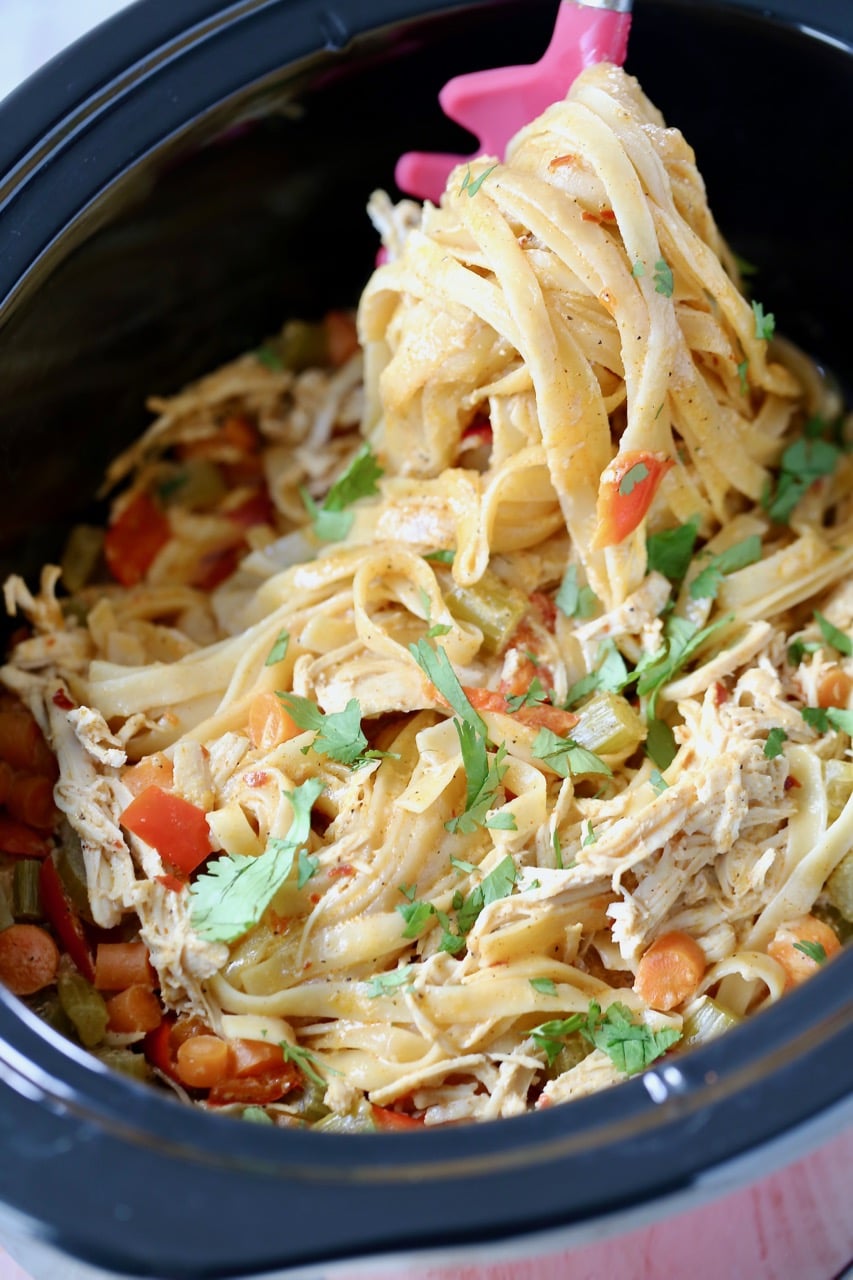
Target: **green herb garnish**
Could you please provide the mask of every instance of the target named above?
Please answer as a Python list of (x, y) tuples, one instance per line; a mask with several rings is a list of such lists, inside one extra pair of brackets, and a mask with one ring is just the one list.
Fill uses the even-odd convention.
[(281, 630), (278, 635), (265, 661), (265, 667), (272, 666), (283, 660), (286, 655), (289, 643), (290, 636), (287, 630)]
[(768, 759), (773, 759), (782, 754), (784, 741), (788, 738), (786, 731), (780, 727), (772, 727), (769, 732), (767, 739), (764, 745), (763, 752), (764, 756)]
[(674, 528), (649, 535), (647, 539), (647, 559), (649, 571), (657, 571), (676, 585), (680, 583), (687, 571), (693, 552), (700, 518), (694, 517), (687, 522)]
[(755, 337), (759, 340), (771, 340), (775, 331), (775, 318), (773, 313), (764, 314), (763, 305), (759, 302), (753, 301), (751, 305), (755, 322)]
[(378, 493), (377, 481), (384, 473), (369, 443), (365, 442), (359, 449), (345, 470), (334, 483), (320, 506), (313, 500), (304, 488), (300, 490), (303, 501), (311, 517), (312, 525), (316, 537), (322, 541), (339, 541), (346, 537), (352, 526), (354, 514), (346, 509), (361, 498)]
[(612, 771), (602, 759), (570, 738), (562, 738), (546, 728), (542, 728), (538, 732), (532, 744), (531, 750), (533, 755), (544, 762), (560, 776), (591, 774), (603, 774), (612, 777)]
[(557, 993), (556, 985), (552, 979), (548, 978), (533, 978), (528, 980), (532, 988), (540, 994), (555, 996)]
[(369, 998), (374, 998), (391, 993), (395, 990), (404, 987), (410, 987), (414, 965), (409, 964), (390, 972), (379, 974), (371, 978), (367, 994)]
[(712, 557), (708, 563), (690, 583), (689, 594), (692, 599), (715, 599), (724, 576), (729, 573), (739, 570), (759, 561), (761, 557), (761, 540), (759, 535), (752, 535), (728, 548), (718, 555)]
[(779, 471), (774, 489), (772, 485), (762, 497), (762, 504), (772, 519), (779, 523), (786, 523), (801, 499), (815, 481), (833, 473), (841, 456), (842, 451), (838, 445), (809, 433), (807, 424), (806, 433), (786, 448), (781, 457)]
[(825, 640), (841, 654), (848, 657), (853, 656), (853, 642), (849, 636), (831, 623), (823, 614), (815, 610), (814, 617)]
[(794, 949), (798, 950), (819, 965), (825, 964), (827, 959), (827, 954), (824, 946), (820, 943), (807, 940), (802, 940), (793, 944)]
[(571, 564), (567, 569), (555, 599), (556, 604), (565, 617), (585, 619), (591, 617), (596, 611), (600, 603), (598, 598), (588, 585), (578, 585), (577, 574), (577, 565)]
[(314, 731), (316, 735), (310, 747), (303, 748), (304, 754), (310, 749), (340, 763), (356, 768), (371, 759), (379, 758), (383, 753), (367, 750), (367, 740), (361, 728), (361, 707), (356, 699), (350, 699), (343, 711), (325, 713), (311, 700), (292, 693), (276, 692), (288, 713), (300, 729)]
[(655, 285), (655, 291), (666, 297), (672, 297), (674, 290), (674, 283), (672, 270), (662, 257), (655, 264), (655, 268), (653, 278)]
[(498, 166), (496, 162), (484, 171), (474, 180), (472, 180), (470, 164), (467, 166), (467, 170), (460, 189), (460, 193), (467, 191), (469, 197), (475, 196), (485, 180)]
[(650, 473), (648, 468), (643, 462), (637, 462), (630, 467), (622, 476), (619, 482), (618, 491), (621, 496), (629, 496), (637, 485), (643, 482), (649, 477)]

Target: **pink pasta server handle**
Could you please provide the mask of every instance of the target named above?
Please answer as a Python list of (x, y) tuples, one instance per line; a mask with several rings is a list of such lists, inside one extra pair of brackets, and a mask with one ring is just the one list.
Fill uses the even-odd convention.
[[(448, 82), (438, 95), (444, 114), (479, 137), (481, 143), (475, 153), (503, 156), (509, 139), (553, 102), (563, 98), (581, 69), (604, 60), (621, 65), (625, 57), (631, 17), (631, 0), (561, 0), (551, 41), (543, 57), (534, 64), (496, 68), (458, 76)], [(394, 178), (401, 189), (420, 198), (438, 202), (451, 169), (466, 157), (444, 153), (410, 153), (403, 154), (398, 162)]]

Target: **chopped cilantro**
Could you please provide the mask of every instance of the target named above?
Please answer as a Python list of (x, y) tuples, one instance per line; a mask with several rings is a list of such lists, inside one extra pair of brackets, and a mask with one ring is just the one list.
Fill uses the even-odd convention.
[(794, 949), (798, 950), (819, 965), (825, 964), (827, 959), (827, 954), (824, 946), (820, 943), (808, 940), (802, 940), (793, 944)]
[(401, 987), (410, 987), (414, 965), (408, 964), (390, 972), (378, 974), (371, 978), (367, 994), (369, 998), (374, 998), (388, 994)]
[(437, 912), (432, 903), (416, 900), (405, 904), (400, 904), (397, 908), (403, 918), (405, 925), (402, 936), (408, 939), (417, 939), (426, 929)]
[(801, 713), (804, 720), (808, 725), (821, 733), (827, 733), (830, 727), (838, 731), (853, 736), (853, 711), (832, 707), (804, 707)]
[(555, 858), (556, 868), (560, 870), (564, 870), (561, 841), (557, 831), (555, 828), (552, 838), (552, 842)]
[(763, 305), (759, 302), (754, 301), (751, 303), (755, 322), (755, 337), (759, 340), (771, 340), (775, 331), (775, 318), (773, 313), (764, 314)]
[(567, 568), (555, 600), (556, 605), (565, 616), (571, 618), (576, 617), (582, 619), (589, 618), (595, 613), (599, 603), (598, 598), (589, 586), (582, 586), (578, 584), (577, 575), (577, 566), (573, 564)]
[(461, 873), (466, 874), (472, 874), (476, 873), (478, 869), (474, 864), (450, 855), (450, 863), (452, 867)]
[(645, 749), (648, 756), (659, 769), (664, 770), (671, 764), (677, 753), (677, 746), (672, 729), (664, 720), (652, 717), (648, 722), (646, 744)]
[(554, 996), (557, 994), (556, 986), (553, 980), (549, 978), (533, 978), (528, 980), (532, 988), (539, 993)]
[(440, 648), (434, 648), (422, 639), (416, 644), (410, 644), (408, 648), (415, 660), (444, 699), (460, 717), (462, 721), (473, 729), (485, 740), (488, 736), (485, 723), (472, 706), (461, 686), (454, 670), (444, 650)]
[(525, 707), (534, 707), (541, 704), (547, 700), (547, 692), (538, 676), (534, 676), (526, 692), (520, 695), (513, 695), (507, 698), (507, 708), (512, 714)]
[(566, 707), (572, 707), (595, 691), (600, 691), (616, 693), (621, 691), (629, 680), (628, 672), (624, 659), (611, 638), (607, 638), (602, 643), (598, 651), (596, 668), (578, 681), (570, 688), (566, 701)]
[(274, 665), (283, 660), (286, 655), (289, 643), (290, 636), (287, 630), (281, 630), (278, 635), (265, 661), (265, 666), (268, 667)]
[(476, 179), (472, 180), (470, 164), (467, 166), (467, 170), (460, 189), (460, 194), (466, 191), (470, 197), (475, 196), (485, 180), (498, 166), (496, 162), (479, 175)]
[(538, 731), (531, 748), (533, 755), (547, 764), (561, 777), (583, 774), (604, 774), (611, 777), (612, 771), (607, 764), (596, 755), (570, 738), (561, 738), (545, 727)]
[(278, 890), (290, 876), (298, 853), (306, 843), (310, 834), (311, 808), (323, 789), (322, 781), (313, 777), (285, 794), (291, 803), (293, 815), (290, 829), (285, 838), (271, 838), (261, 856), (225, 855), (208, 864), (207, 869), (190, 887), (192, 928), (206, 941), (230, 942), (241, 936), (258, 923)]
[(356, 767), (371, 759), (378, 758), (381, 753), (366, 750), (367, 740), (361, 728), (361, 710), (357, 699), (350, 699), (343, 711), (325, 713), (311, 700), (292, 693), (277, 692), (277, 695), (298, 727), (304, 730), (314, 730), (316, 735), (311, 747), (302, 749), (304, 753), (311, 749), (345, 765)]
[(759, 268), (749, 261), (735, 252), (733, 255), (739, 274), (744, 277), (752, 276), (758, 273)]
[(833, 474), (842, 452), (839, 446), (829, 441), (811, 434), (807, 423), (804, 435), (788, 446), (782, 454), (775, 489), (771, 487), (762, 497), (762, 504), (772, 519), (779, 523), (786, 523), (797, 505), (813, 483), (820, 478)]
[(746, 358), (737, 365), (737, 372), (739, 379), (741, 392), (745, 397), (749, 393), (748, 370), (749, 366), (749, 362)]
[(673, 1028), (664, 1028), (656, 1032), (643, 1023), (634, 1023), (630, 1009), (618, 1002), (611, 1004), (603, 1014), (595, 1001), (590, 1003), (587, 1024), (580, 1032), (593, 1044), (607, 1054), (618, 1070), (631, 1075), (643, 1070), (663, 1054), (681, 1038), (682, 1032)]
[(853, 642), (849, 636), (831, 623), (823, 614), (815, 610), (814, 617), (825, 640), (841, 654), (848, 657), (853, 656)]
[(247, 1106), (240, 1114), (240, 1118), (247, 1122), (269, 1126), (275, 1123), (268, 1113), (261, 1106)]
[(279, 354), (269, 344), (264, 344), (254, 352), (257, 360), (269, 369), (276, 371), (283, 371), (285, 366)]
[(664, 626), (664, 645), (657, 652), (644, 655), (630, 678), (637, 680), (637, 691), (642, 696), (650, 695), (649, 710), (651, 717), (655, 717), (656, 701), (662, 687), (674, 677), (717, 630), (731, 621), (731, 614), (717, 620), (700, 630), (696, 624), (675, 614), (669, 614)]
[(413, 902), (416, 896), (416, 885), (408, 885), (402, 884), (398, 887), (400, 893), (405, 897), (408, 902)]
[(622, 476), (619, 482), (618, 489), (618, 493), (622, 496), (629, 496), (637, 485), (645, 481), (649, 477), (650, 473), (648, 467), (642, 462), (637, 462), (630, 467)]
[(463, 813), (451, 819), (445, 825), (451, 833), (472, 834), (478, 826), (490, 825), (499, 817), (509, 818), (515, 826), (512, 814), (493, 815), (492, 821), (486, 822), (487, 811), (496, 806), (498, 792), (507, 766), (502, 762), (507, 751), (503, 743), (496, 753), (488, 753), (485, 739), (472, 725), (455, 718), (454, 722), (459, 740), (466, 779), (466, 801)]
[(820, 647), (819, 643), (795, 640), (788, 647), (787, 654), (788, 660), (792, 666), (798, 666), (802, 661), (804, 656), (808, 654), (812, 654), (818, 651)]
[(586, 847), (597, 842), (598, 837), (591, 821), (587, 819), (587, 831), (582, 842), (582, 847)]
[(483, 880), (480, 885), (476, 886), (457, 907), (457, 923), (460, 934), (467, 934), (484, 908), (494, 902), (510, 896), (518, 878), (517, 868), (511, 856), (507, 854)]
[(672, 297), (674, 290), (674, 285), (673, 274), (670, 267), (662, 257), (655, 264), (655, 268), (653, 278), (655, 285), (655, 291), (666, 297)]
[(637, 259), (633, 264), (631, 273), (634, 278), (639, 278), (645, 275), (645, 267), (641, 260)]
[[(319, 1073), (315, 1064), (319, 1064), (319, 1060), (315, 1054), (308, 1050), (299, 1046), (291, 1044), (287, 1041), (281, 1041), (280, 1045), (285, 1061), (293, 1061), (304, 1075), (318, 1085), (325, 1088), (329, 1082)], [(326, 1067), (324, 1069), (334, 1074), (340, 1074), (332, 1068)]]
[(658, 795), (669, 789), (669, 785), (663, 777), (661, 773), (658, 769), (653, 769), (650, 774), (649, 781), (654, 790)]
[(422, 558), (430, 562), (452, 565), (455, 558), (455, 550), (445, 549), (440, 549), (424, 554)]
[(715, 599), (724, 575), (742, 569), (761, 559), (761, 540), (759, 535), (752, 535), (733, 545), (718, 555), (712, 557), (709, 562), (691, 582), (689, 592), (691, 599)]
[(494, 830), (508, 830), (517, 831), (517, 825), (515, 816), (507, 812), (496, 813), (486, 818), (484, 825), (487, 829)]
[(763, 752), (764, 756), (769, 759), (773, 759), (782, 754), (783, 746), (782, 744), (787, 740), (788, 736), (784, 729), (780, 727), (772, 727), (769, 732), (767, 739), (764, 745)]
[(649, 571), (657, 571), (676, 585), (680, 582), (687, 571), (693, 552), (698, 530), (699, 518), (695, 516), (685, 523), (674, 528), (649, 535), (647, 539), (647, 558)]
[(563, 1048), (565, 1038), (581, 1029), (585, 1022), (585, 1015), (577, 1012), (566, 1019), (548, 1021), (535, 1028), (530, 1032), (530, 1036), (536, 1046), (545, 1053), (549, 1066), (554, 1062)]
[(317, 505), (304, 488), (300, 492), (311, 519), (315, 535), (322, 541), (339, 541), (346, 537), (352, 526), (354, 515), (347, 508), (361, 498), (378, 493), (377, 481), (384, 474), (369, 443), (365, 442), (356, 453), (345, 470), (333, 484), (321, 506)]

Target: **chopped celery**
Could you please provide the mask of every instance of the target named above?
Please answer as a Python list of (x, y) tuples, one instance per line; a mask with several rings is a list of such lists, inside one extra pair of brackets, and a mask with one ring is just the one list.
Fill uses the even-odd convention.
[(580, 745), (599, 755), (616, 754), (628, 754), (639, 746), (645, 735), (644, 723), (623, 696), (609, 692), (599, 692), (579, 710), (580, 720), (571, 733), (572, 738)]
[(27, 999), (27, 1006), (41, 1019), (55, 1031), (70, 1039), (76, 1038), (74, 1027), (61, 1005), (58, 994), (55, 988), (48, 988)]
[(329, 357), (327, 332), (324, 322), (312, 323), (300, 320), (291, 320), (285, 325), (280, 339), (275, 343), (268, 343), (266, 349), (275, 352), (279, 357), (283, 367), (297, 373), (311, 367), (325, 365)]
[(62, 582), (66, 589), (72, 594), (78, 591), (90, 581), (94, 573), (103, 549), (104, 539), (103, 529), (85, 524), (81, 524), (73, 527), (63, 550), (61, 560)]
[(491, 571), (486, 570), (478, 582), (470, 586), (460, 586), (449, 576), (442, 575), (442, 590), (450, 613), (456, 620), (471, 623), (478, 627), (483, 634), (485, 650), (497, 654), (503, 651), (528, 608), (529, 602), (523, 593), (506, 584)]
[(61, 881), (78, 913), (88, 922), (92, 922), (84, 857), (79, 836), (64, 818), (59, 829), (59, 846), (52, 856)]
[(143, 1054), (124, 1047), (99, 1046), (94, 1051), (96, 1057), (110, 1068), (139, 1081), (152, 1081), (154, 1077), (153, 1072)]
[(68, 968), (62, 968), (58, 976), (57, 987), (61, 1005), (73, 1025), (77, 1035), (84, 1047), (93, 1048), (103, 1040), (106, 1030), (108, 1019), (106, 1004), (100, 993), (75, 970)]
[(724, 1007), (708, 996), (702, 996), (693, 1002), (686, 1011), (683, 1022), (683, 1033), (679, 1048), (690, 1048), (709, 1041), (742, 1021), (742, 1018)]
[(11, 905), (7, 897), (6, 891), (2, 884), (0, 884), (0, 931), (8, 928), (16, 922), (12, 911)]
[(592, 1046), (577, 1032), (568, 1036), (548, 1068), (548, 1076), (553, 1079), (579, 1065), (592, 1051)]
[(13, 878), (13, 910), (16, 921), (37, 922), (43, 918), (43, 913), (39, 886), (40, 862), (32, 859), (23, 859), (15, 863)]
[(264, 1108), (257, 1106), (247, 1106), (241, 1113), (240, 1118), (250, 1123), (268, 1126), (274, 1126), (275, 1122)]
[(837, 819), (848, 800), (853, 789), (853, 762), (834, 759), (828, 759), (823, 764), (823, 771), (828, 807), (828, 815), (831, 822)]
[(301, 1097), (295, 1103), (289, 1103), (288, 1110), (306, 1122), (313, 1125), (331, 1115), (330, 1108), (324, 1103), (325, 1085), (321, 1087), (317, 1082), (306, 1077)]
[(208, 458), (195, 458), (172, 468), (164, 475), (157, 489), (158, 497), (167, 505), (180, 504), (181, 508), (195, 510), (208, 509), (220, 502), (227, 492), (227, 486), (220, 466)]
[(345, 1114), (341, 1114), (332, 1112), (312, 1125), (313, 1130), (334, 1133), (346, 1133), (371, 1132), (376, 1130), (376, 1125), (371, 1106), (366, 1100), (362, 1100), (356, 1111)]
[(853, 849), (847, 853), (828, 878), (825, 889), (831, 903), (846, 922), (853, 922)]
[(811, 914), (832, 928), (842, 945), (846, 945), (853, 937), (853, 919), (847, 919), (833, 904), (822, 897), (812, 907)]

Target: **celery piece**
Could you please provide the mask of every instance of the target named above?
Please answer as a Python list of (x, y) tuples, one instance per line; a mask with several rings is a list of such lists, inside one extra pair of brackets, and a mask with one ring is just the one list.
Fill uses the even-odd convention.
[(683, 1034), (679, 1048), (691, 1048), (708, 1041), (741, 1022), (742, 1018), (725, 1008), (710, 997), (702, 996), (693, 1002), (686, 1011), (683, 1022)]
[(228, 490), (221, 467), (209, 458), (194, 458), (176, 467), (165, 475), (158, 486), (157, 493), (164, 505), (178, 505), (184, 509), (201, 510), (212, 508), (224, 498)]
[(93, 575), (102, 552), (104, 541), (103, 529), (87, 524), (80, 524), (73, 527), (66, 542), (60, 561), (63, 585), (72, 594), (78, 591), (88, 583)]
[(572, 740), (599, 755), (616, 754), (628, 754), (639, 746), (646, 734), (642, 720), (623, 696), (609, 692), (599, 692), (580, 709), (580, 720), (571, 732)]
[(77, 1035), (85, 1048), (93, 1048), (103, 1040), (106, 1030), (108, 1019), (106, 1004), (100, 993), (75, 970), (68, 968), (60, 970), (57, 981), (57, 988), (61, 1005), (73, 1025)]
[(853, 850), (847, 853), (828, 878), (825, 889), (831, 903), (846, 922), (853, 922)]
[(372, 1132), (376, 1130), (376, 1125), (370, 1104), (364, 1099), (359, 1105), (356, 1111), (345, 1114), (331, 1113), (311, 1126), (315, 1132), (344, 1133)]
[(43, 919), (43, 913), (39, 886), (40, 870), (40, 862), (32, 859), (23, 859), (15, 863), (13, 875), (13, 910), (16, 921), (37, 922)]
[(144, 1082), (154, 1081), (154, 1074), (143, 1054), (124, 1047), (99, 1046), (94, 1051), (95, 1056), (108, 1067), (134, 1079)]
[(27, 999), (26, 1004), (37, 1016), (55, 1031), (69, 1039), (76, 1039), (75, 1029), (62, 1006), (56, 988), (47, 988)]
[(15, 923), (15, 920), (11, 905), (8, 899), (4, 886), (0, 883), (0, 931), (5, 930)]
[(79, 836), (67, 821), (63, 818), (59, 831), (59, 846), (52, 855), (60, 879), (74, 906), (83, 919), (92, 924), (93, 920), (89, 899), (84, 856)]
[(828, 806), (828, 816), (830, 821), (836, 821), (848, 800), (853, 789), (853, 762), (834, 759), (830, 759), (823, 762), (823, 774)]
[(577, 1066), (592, 1052), (592, 1047), (578, 1032), (568, 1036), (548, 1067), (548, 1077), (554, 1079)]
[(449, 577), (442, 581), (442, 590), (450, 613), (456, 620), (475, 624), (483, 633), (484, 647), (488, 652), (499, 653), (503, 651), (528, 608), (528, 601), (524, 594), (505, 583), (491, 571), (486, 570), (478, 582), (470, 586), (461, 586)]
[(278, 352), (283, 367), (297, 373), (311, 367), (325, 365), (329, 358), (327, 330), (323, 322), (312, 323), (300, 320), (290, 320), (285, 325), (280, 339), (277, 344), (267, 344)]
[(305, 1082), (301, 1096), (292, 1104), (288, 1098), (288, 1110), (312, 1126), (331, 1115), (330, 1108), (324, 1103), (325, 1085), (321, 1087), (317, 1082), (305, 1076)]

